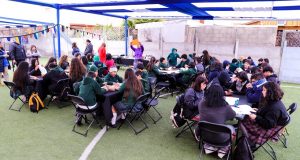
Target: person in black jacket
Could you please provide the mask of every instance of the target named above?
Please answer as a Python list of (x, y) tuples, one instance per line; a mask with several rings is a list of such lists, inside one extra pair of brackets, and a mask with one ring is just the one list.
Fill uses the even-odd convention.
[(268, 65), (269, 66), (265, 66), (263, 69), (263, 74), (267, 81), (276, 82), (274, 83), (280, 84), (280, 83), (276, 74), (275, 75), (272, 67)]
[(26, 52), (24, 46), (16, 42), (15, 42), (11, 43), (11, 44), (9, 48), (9, 53), (11, 58), (13, 62), (13, 64), (16, 64), (18, 66), (21, 62), (25, 61), (26, 57)]
[(204, 91), (206, 87), (207, 83), (207, 79), (201, 75), (197, 77), (192, 87), (186, 90), (184, 97), (184, 106), (183, 113), (185, 118), (191, 119), (198, 115), (199, 114), (198, 109), (198, 105), (202, 100), (204, 95)]
[(93, 46), (90, 40), (88, 38), (86, 41), (86, 47), (84, 53), (84, 55), (86, 55), (90, 53), (93, 53)]
[(285, 124), (288, 119), (288, 114), (284, 105), (281, 100), (283, 96), (283, 92), (280, 88), (279, 85), (273, 82), (267, 82), (267, 83), (263, 85), (262, 96), (261, 100), (259, 104), (259, 109), (257, 109), (256, 113), (252, 113), (242, 121), (242, 124), (246, 130), (248, 134), (249, 142), (250, 142), (254, 143), (251, 145), (260, 144), (261, 144), (266, 141), (268, 137), (272, 135), (275, 131), (281, 128), (281, 126), (285, 125)]

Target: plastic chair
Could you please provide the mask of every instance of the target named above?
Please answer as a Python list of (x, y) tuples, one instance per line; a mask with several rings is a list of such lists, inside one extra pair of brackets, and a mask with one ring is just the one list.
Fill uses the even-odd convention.
[[(22, 94), (20, 90), (16, 90), (16, 86), (15, 83), (6, 81), (4, 81), (4, 84), (9, 88), (11, 97), (14, 99), (14, 100), (11, 105), (10, 104), (9, 110), (19, 111), (19, 113), (24, 105), (25, 103), (26, 105), (26, 101), (23, 101), (20, 97)], [(19, 99), (22, 103), (22, 105), (17, 109), (16, 109), (13, 107), (15, 102)]]
[(201, 121), (198, 123), (200, 140), (199, 142), (200, 154), (200, 158), (198, 159), (201, 159), (202, 155), (204, 149), (208, 149), (209, 148), (204, 148), (204, 144), (207, 144), (214, 147), (220, 148), (229, 146), (229, 151), (227, 154), (227, 160), (229, 159), (232, 154), (232, 145), (233, 147), (232, 140), (232, 132), (230, 128), (226, 125), (213, 123), (205, 121)]
[[(135, 103), (129, 111), (121, 113), (122, 114), (126, 113), (125, 119), (123, 120), (118, 128), (118, 131), (125, 122), (126, 121), (130, 126), (132, 128), (136, 135), (140, 133), (148, 127), (146, 123), (142, 117), (143, 116), (141, 116), (144, 111), (144, 109), (143, 107), (140, 111), (136, 111), (133, 109), (139, 105), (140, 105), (144, 104), (148, 97), (149, 97), (150, 93), (147, 93), (138, 97)], [(138, 130), (132, 125), (133, 120), (138, 120), (136, 119), (141, 119), (142, 122), (144, 126), (140, 129)]]
[[(64, 78), (66, 79), (62, 79), (58, 81), (57, 80), (56, 86), (54, 90), (50, 91), (50, 96), (51, 96), (47, 104), (48, 107), (50, 104), (54, 99), (54, 97), (56, 97), (61, 101), (66, 100), (64, 99), (68, 97), (67, 96), (70, 92), (70, 81), (69, 83), (70, 79), (68, 78)], [(59, 107), (61, 108), (64, 106)]]
[[(88, 131), (92, 124), (96, 121), (96, 122), (100, 127), (102, 130), (102, 127), (96, 117), (96, 113), (99, 109), (98, 104), (97, 104), (93, 107), (87, 105), (83, 99), (81, 97), (72, 95), (68, 95), (69, 98), (70, 96), (71, 101), (74, 106), (76, 110), (76, 115), (77, 117), (74, 125), (72, 131), (79, 134), (84, 136), (86, 137), (88, 133)], [(83, 118), (86, 124), (90, 123), (89, 124), (89, 125), (85, 131), (85, 132), (82, 133), (78, 131), (76, 131), (76, 126), (78, 123)], [(87, 115), (90, 114), (93, 118), (93, 120), (91, 122), (87, 119)]]

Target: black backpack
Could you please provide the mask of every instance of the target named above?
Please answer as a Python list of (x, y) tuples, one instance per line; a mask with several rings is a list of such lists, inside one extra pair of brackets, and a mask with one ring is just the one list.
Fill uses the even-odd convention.
[(43, 102), (38, 95), (39, 94), (33, 93), (32, 94), (29, 99), (29, 107), (31, 112), (35, 112), (38, 113), (39, 111), (40, 110), (44, 108), (45, 107)]
[(181, 95), (176, 98), (177, 102), (175, 106), (171, 112), (171, 114), (170, 118), (173, 124), (174, 129), (175, 128), (178, 128), (182, 126), (186, 123), (186, 121), (183, 116), (183, 102), (184, 94)]
[(234, 160), (254, 160), (254, 157), (250, 146), (248, 141), (247, 137), (243, 135), (244, 136), (241, 136), (238, 140), (237, 144), (234, 150), (233, 159)]

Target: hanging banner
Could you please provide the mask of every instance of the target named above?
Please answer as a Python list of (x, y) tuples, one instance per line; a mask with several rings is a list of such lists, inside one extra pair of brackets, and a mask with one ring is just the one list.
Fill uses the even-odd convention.
[(21, 44), (21, 42), (20, 37), (15, 37), (15, 42), (19, 44)]

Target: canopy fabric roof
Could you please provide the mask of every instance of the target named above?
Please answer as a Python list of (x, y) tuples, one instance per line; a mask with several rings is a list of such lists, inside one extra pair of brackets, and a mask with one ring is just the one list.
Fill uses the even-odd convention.
[(100, 2), (96, 0), (51, 0), (49, 4), (49, 0), (12, 0), (12, 1), (55, 8), (58, 9), (63, 9), (95, 14), (104, 15), (119, 18), (158, 18), (173, 19), (171, 18), (180, 19), (200, 19), (204, 20), (223, 19), (260, 19), (283, 20), (295, 20), (300, 19), (300, 0), (224, 0), (152, 0), (103, 0)]

